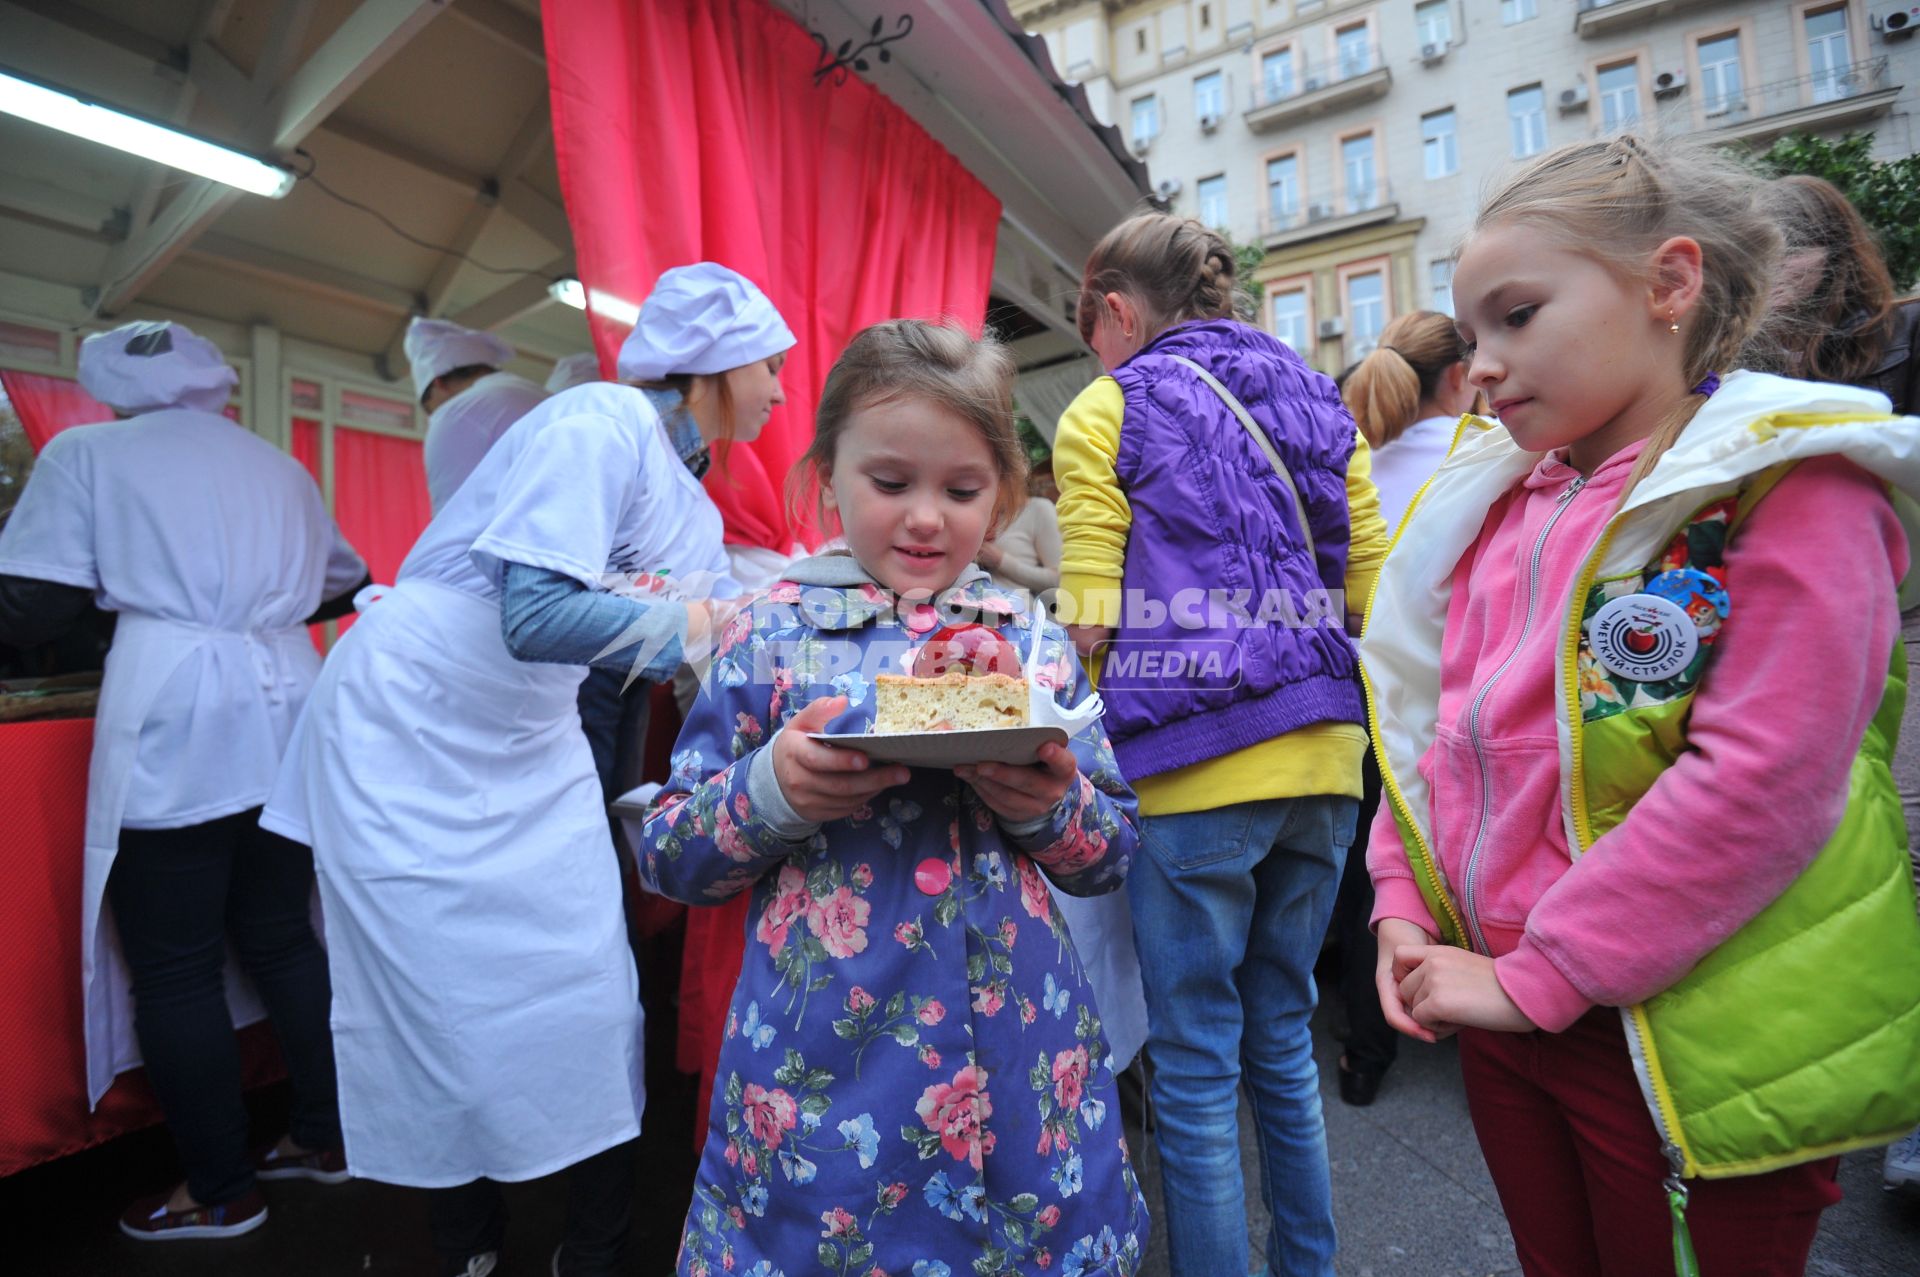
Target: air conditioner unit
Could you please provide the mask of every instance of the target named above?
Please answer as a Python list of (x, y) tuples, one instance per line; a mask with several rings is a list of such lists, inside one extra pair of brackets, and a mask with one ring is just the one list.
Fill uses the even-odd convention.
[(1178, 197), (1184, 187), (1180, 179), (1164, 179), (1156, 185), (1156, 196), (1161, 202), (1169, 203)]
[(1421, 61), (1427, 65), (1435, 65), (1444, 59), (1448, 50), (1448, 46), (1444, 41), (1422, 44), (1421, 53)]
[(1150, 149), (1153, 139), (1151, 135), (1138, 135), (1132, 138), (1130, 145), (1133, 154), (1138, 157), (1144, 157)]
[(1687, 75), (1682, 71), (1666, 71), (1658, 73), (1654, 78), (1653, 89), (1656, 98), (1669, 98), (1677, 95), (1687, 87)]
[(1920, 28), (1920, 4), (1900, 3), (1876, 9), (1870, 16), (1871, 25), (1886, 40), (1891, 41), (1909, 38)]
[(1325, 340), (1341, 338), (1345, 332), (1344, 318), (1339, 316), (1335, 316), (1320, 320), (1317, 326), (1317, 334), (1319, 338)]
[(1327, 202), (1314, 202), (1309, 205), (1307, 212), (1307, 221), (1312, 222), (1324, 221), (1333, 217), (1335, 212), (1333, 203)]
[(1198, 122), (1202, 132), (1210, 134), (1216, 131), (1220, 123), (1221, 116), (1209, 113), (1200, 115)]
[(1584, 81), (1575, 86), (1560, 92), (1558, 100), (1559, 109), (1564, 112), (1568, 112), (1584, 108), (1589, 99), (1589, 90)]

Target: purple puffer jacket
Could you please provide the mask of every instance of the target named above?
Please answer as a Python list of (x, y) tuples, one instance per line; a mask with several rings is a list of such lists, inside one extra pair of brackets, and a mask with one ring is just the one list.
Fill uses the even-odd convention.
[[(1350, 538), (1346, 478), (1357, 430), (1331, 379), (1311, 370), (1284, 343), (1251, 326), (1227, 319), (1181, 323), (1158, 337), (1113, 373), (1126, 401), (1115, 471), (1133, 511), (1125, 560), (1123, 613), (1100, 680), (1108, 727), (1124, 773), (1134, 780), (1237, 751), (1315, 722), (1365, 723), (1355, 652), (1344, 630), (1343, 586)], [(1316, 553), (1309, 558), (1292, 498), (1257, 444), (1217, 395), (1176, 354), (1202, 366), (1238, 398), (1284, 459), (1305, 504)]]

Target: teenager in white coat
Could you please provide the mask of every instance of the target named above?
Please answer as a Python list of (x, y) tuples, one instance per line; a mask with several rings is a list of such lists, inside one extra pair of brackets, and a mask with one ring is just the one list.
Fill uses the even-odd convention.
[[(782, 398), (777, 371), (795, 337), (759, 290), (735, 272), (705, 262), (663, 274), (618, 358), (622, 380), (683, 385), (688, 439), (672, 439), (647, 390), (616, 383), (586, 384), (550, 398), (503, 435), (420, 538), (391, 592), (368, 610), (336, 649), (309, 703), (262, 823), (313, 846), (327, 921), (346, 1158), (355, 1175), (429, 1188), (435, 1243), (447, 1273), (491, 1272), (506, 1222), (496, 1181), (520, 1181), (571, 1167), (569, 1225), (554, 1267), (566, 1275), (621, 1271), (643, 1101), (641, 1012), (605, 807), (574, 700), (587, 666), (609, 666), (661, 681), (707, 641), (715, 613), (704, 593), (729, 594), (720, 515), (689, 468), (710, 440), (753, 438)], [(634, 577), (679, 581), (686, 596), (631, 587)]]
[(547, 397), (547, 392), (527, 379), (499, 370), (515, 356), (512, 346), (494, 334), (468, 329), (444, 320), (416, 318), (411, 321), (404, 342), (416, 397), (429, 416), (422, 453), (432, 512), (439, 513), (494, 444), (518, 420)]
[[(79, 353), (81, 383), (126, 420), (67, 429), (48, 442), (0, 539), (0, 642), (31, 644), (76, 619), (90, 601), (119, 615), (96, 717), (88, 784), (82, 929), (89, 1096), (95, 1104), (118, 1073), (144, 1060), (188, 1177), (173, 1193), (135, 1204), (121, 1224), (140, 1240), (237, 1235), (266, 1219), (255, 1175), (344, 1180), (327, 1021), (329, 975), (308, 919), (313, 877), (308, 849), (262, 830), (257, 823), (294, 721), (321, 665), (304, 625), (346, 612), (367, 571), (326, 512), (320, 490), (295, 460), (219, 414), (237, 378), (214, 346), (175, 323), (138, 323), (86, 338)], [(249, 1155), (234, 1023), (260, 1015), (250, 992), (229, 1001), (222, 975), (229, 938), (271, 1015), (294, 1084), (291, 1134), (257, 1164)]]

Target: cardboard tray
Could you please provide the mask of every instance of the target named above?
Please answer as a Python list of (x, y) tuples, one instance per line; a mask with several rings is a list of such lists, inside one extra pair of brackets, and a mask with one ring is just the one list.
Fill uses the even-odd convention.
[(809, 738), (835, 747), (858, 750), (877, 762), (900, 763), (915, 767), (947, 768), (984, 762), (1030, 765), (1036, 762), (1041, 745), (1050, 742), (1065, 746), (1070, 738), (1063, 727), (1049, 725), (915, 733), (811, 733)]

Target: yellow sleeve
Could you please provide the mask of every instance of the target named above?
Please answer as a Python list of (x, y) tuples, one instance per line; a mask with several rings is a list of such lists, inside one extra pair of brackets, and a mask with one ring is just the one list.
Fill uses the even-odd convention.
[(1347, 469), (1346, 484), (1349, 506), (1350, 541), (1345, 586), (1348, 615), (1364, 618), (1379, 569), (1386, 556), (1390, 536), (1381, 513), (1377, 490), (1371, 478), (1370, 447), (1356, 429), (1355, 447)]
[(1131, 523), (1131, 508), (1115, 472), (1124, 407), (1123, 391), (1111, 377), (1102, 376), (1081, 392), (1062, 415), (1057, 428), (1053, 452), (1054, 474), (1060, 493), (1057, 508), (1061, 539), (1060, 620), (1069, 624), (1117, 626), (1126, 550)]

